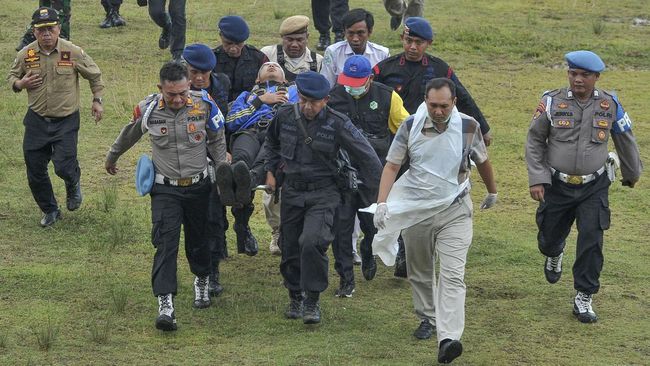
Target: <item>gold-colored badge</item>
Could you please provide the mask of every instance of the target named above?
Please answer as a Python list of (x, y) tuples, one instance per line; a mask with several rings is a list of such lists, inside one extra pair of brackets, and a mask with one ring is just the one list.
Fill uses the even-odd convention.
[(188, 132), (192, 133), (196, 132), (196, 125), (194, 123), (190, 123), (189, 125), (188, 123)]
[(564, 109), (568, 108), (568, 104), (567, 104), (563, 102), (562, 101), (559, 105), (558, 103), (558, 108), (563, 109)]
[(600, 106), (602, 109), (607, 110), (609, 109), (610, 105), (608, 101), (607, 100), (603, 100), (602, 102), (601, 100)]
[(598, 138), (600, 141), (604, 141), (606, 137), (606, 135), (605, 131), (602, 131), (602, 130), (598, 132)]
[(598, 127), (606, 128), (610, 125), (609, 124), (607, 120), (601, 120), (597, 121), (597, 123)]

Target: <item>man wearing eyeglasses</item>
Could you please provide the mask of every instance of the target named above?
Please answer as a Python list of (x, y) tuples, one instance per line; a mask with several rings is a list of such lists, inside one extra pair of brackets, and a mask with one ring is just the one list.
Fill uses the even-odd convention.
[(47, 7), (41, 7), (35, 11), (32, 17), (32, 27), (36, 40), (23, 48), (17, 55), (8, 77), (8, 81), (14, 92), (27, 91), (29, 108), (24, 118), (25, 132), (23, 147), (28, 182), (34, 198), (43, 213), (40, 225), (44, 227), (50, 226), (60, 219), (61, 213), (54, 194), (48, 171), (48, 164), (52, 160), (56, 175), (63, 179), (65, 183), (67, 199), (66, 205), (69, 212), (79, 208), (82, 202), (79, 163), (77, 159), (77, 144), (80, 121), (79, 107), (80, 99), (79, 76), (89, 81), (93, 96), (91, 111), (96, 123), (101, 120), (103, 112), (101, 96), (104, 88), (100, 70), (93, 60), (79, 47), (60, 37), (61, 29), (59, 13), (54, 9)]

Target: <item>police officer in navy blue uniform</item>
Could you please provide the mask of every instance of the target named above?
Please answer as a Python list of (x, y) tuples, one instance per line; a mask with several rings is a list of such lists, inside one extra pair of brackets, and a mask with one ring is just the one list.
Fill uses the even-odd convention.
[[(367, 139), (383, 164), (394, 134), (403, 121), (409, 117), (398, 94), (391, 88), (372, 80), (371, 62), (363, 55), (354, 55), (346, 60), (342, 72), (338, 77), (338, 83), (330, 92), (329, 107), (339, 112), (346, 114)], [(377, 229), (374, 227), (372, 214), (357, 212), (359, 208), (368, 207), (376, 197), (366, 197), (366, 193), (363, 189), (360, 193), (348, 194), (337, 212), (337, 234), (332, 246), (336, 262), (335, 267), (341, 278), (340, 288), (336, 292), (337, 297), (351, 297), (355, 287), (352, 258), (353, 243), (351, 241), (355, 223), (355, 216), (359, 218), (360, 228), (364, 235), (360, 245), (362, 274), (367, 281), (374, 278), (377, 266), (372, 251), (372, 241)], [(366, 162), (362, 161), (351, 161), (357, 167)]]
[(599, 279), (604, 260), (603, 249), (603, 234), (610, 226), (610, 215), (608, 189), (614, 178), (613, 153), (608, 153), (608, 141), (610, 134), (621, 161), (622, 186), (634, 187), (640, 176), (642, 169), (639, 151), (632, 129), (632, 122), (615, 94), (596, 88), (595, 85), (605, 67), (604, 62), (594, 52), (581, 50), (567, 53), (569, 87), (546, 92), (536, 110), (530, 125), (526, 147), (530, 192), (531, 197), (540, 203), (535, 217), (539, 228), (538, 239), (539, 250), (545, 256), (544, 271), (548, 283), (556, 283), (562, 274), (562, 260), (567, 237), (575, 220), (578, 232), (575, 261), (573, 267), (574, 288), (577, 292), (574, 299), (573, 312), (579, 321), (585, 323), (597, 322), (597, 317), (592, 306), (592, 296), (599, 291), (600, 285)]
[[(303, 318), (305, 324), (319, 323), (321, 319), (319, 296), (328, 286), (328, 258), (326, 253), (328, 245), (334, 238), (333, 228), (335, 212), (341, 200), (341, 194), (335, 180), (335, 173), (328, 162), (335, 161), (339, 148), (344, 148), (354, 160), (367, 162), (360, 166), (360, 174), (369, 188), (377, 189), (382, 165), (366, 139), (346, 116), (327, 107), (329, 83), (322, 75), (309, 71), (297, 75), (296, 82), (300, 101), (296, 104), (285, 104), (279, 108), (267, 131), (266, 142), (268, 151), (265, 167), (267, 174), (266, 182), (273, 190), (276, 184), (275, 173), (280, 162), (285, 163), (285, 176), (282, 191), (281, 214), (281, 230), (282, 258), (280, 269), (290, 296), (290, 303), (285, 315), (291, 319)], [(303, 291), (307, 294), (303, 304)]]
[[(187, 65), (192, 90), (206, 90), (225, 116), (228, 111), (228, 95), (230, 87), (230, 81), (224, 73), (216, 73), (212, 71), (216, 64), (216, 57), (208, 46), (201, 44), (193, 44), (185, 47), (182, 56)], [(210, 249), (212, 267), (209, 279), (209, 291), (211, 296), (218, 296), (223, 290), (220, 280), (219, 262), (227, 257), (226, 232), (228, 225), (225, 208), (214, 185), (210, 193), (208, 215), (208, 224), (206, 228), (206, 235)], [(212, 157), (212, 161), (216, 160)]]
[(217, 63), (213, 71), (224, 73), (229, 77), (231, 84), (231, 88), (228, 99), (229, 102), (235, 100), (242, 92), (251, 90), (256, 83), (258, 71), (262, 65), (268, 60), (266, 55), (253, 46), (244, 43), (248, 38), (250, 33), (248, 26), (242, 17), (233, 15), (221, 18), (218, 24), (219, 33), (221, 40), (221, 45), (213, 50), (217, 59)]
[(403, 34), (400, 36), (405, 52), (390, 57), (378, 63), (373, 69), (375, 76), (374, 80), (394, 88), (404, 101), (404, 105), (409, 113), (414, 114), (424, 99), (426, 85), (432, 78), (445, 77), (451, 79), (456, 84), (457, 96), (457, 107), (459, 111), (471, 116), (479, 122), (484, 139), (485, 144), (489, 146), (491, 139), (489, 132), (490, 128), (487, 121), (469, 93), (462, 84), (450, 66), (439, 58), (426, 53), (426, 49), (432, 44), (434, 33), (429, 23), (424, 18), (416, 17), (409, 17), (405, 22)]

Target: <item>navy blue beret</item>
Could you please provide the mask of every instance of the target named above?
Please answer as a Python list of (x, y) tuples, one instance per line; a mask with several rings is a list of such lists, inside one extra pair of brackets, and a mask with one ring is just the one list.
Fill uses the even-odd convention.
[(213, 51), (207, 46), (203, 44), (192, 44), (185, 47), (182, 54), (183, 59), (191, 66), (198, 70), (205, 71), (213, 70), (216, 65), (216, 57)]
[(573, 51), (566, 54), (565, 58), (568, 64), (569, 68), (574, 69), (581, 69), (589, 71), (598, 73), (602, 72), (605, 68), (605, 64), (599, 56), (593, 52), (585, 50), (581, 50), (577, 51)]
[(221, 18), (218, 24), (218, 28), (222, 35), (226, 38), (236, 43), (240, 43), (246, 41), (249, 37), (249, 29), (247, 24), (243, 18), (235, 15), (225, 16)]
[(298, 74), (295, 80), (295, 83), (299, 93), (304, 96), (315, 99), (322, 99), (329, 95), (330, 87), (329, 81), (322, 75), (313, 71), (310, 71)]
[(432, 27), (426, 19), (419, 17), (410, 17), (406, 19), (404, 26), (404, 34), (411, 36), (418, 37), (426, 40), (433, 41), (434, 33)]

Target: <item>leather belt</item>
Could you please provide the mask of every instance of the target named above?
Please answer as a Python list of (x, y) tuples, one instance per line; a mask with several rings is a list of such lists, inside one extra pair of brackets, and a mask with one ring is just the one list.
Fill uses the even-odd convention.
[(63, 120), (68, 117), (47, 117), (44, 116), (42, 117), (46, 122), (53, 123), (59, 122)]
[(551, 167), (550, 167), (553, 177), (554, 177), (565, 183), (575, 185), (579, 185), (588, 183), (594, 180), (604, 173), (605, 167), (603, 166), (598, 170), (594, 173), (586, 175), (572, 175), (563, 173)]
[(155, 178), (155, 183), (160, 184), (171, 186), (176, 186), (183, 187), (190, 186), (197, 183), (201, 181), (208, 176), (208, 172), (207, 168), (198, 174), (190, 177), (177, 179), (171, 179), (166, 177), (161, 174), (156, 173)]
[(301, 181), (293, 180), (295, 181), (290, 180), (285, 183), (292, 188), (299, 191), (311, 191), (335, 185), (335, 181), (332, 179), (326, 179), (314, 182), (309, 182)]

